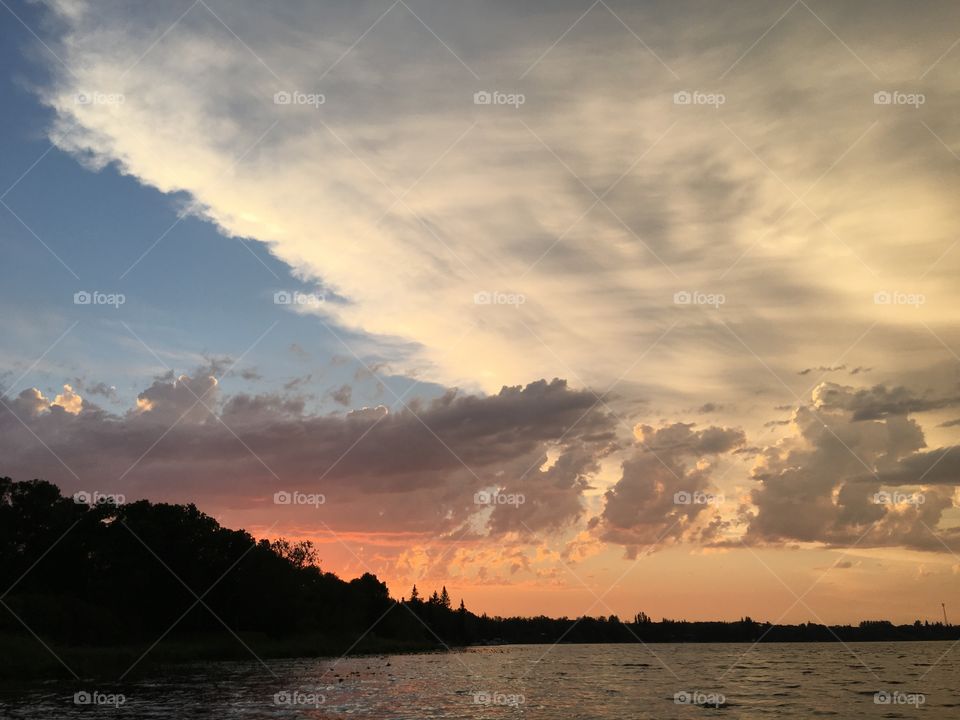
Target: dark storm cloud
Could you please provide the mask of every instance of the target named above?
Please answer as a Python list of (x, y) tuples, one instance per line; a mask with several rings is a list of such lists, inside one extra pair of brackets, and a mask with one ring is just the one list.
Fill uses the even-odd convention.
[[(386, 531), (404, 529), (444, 531), (480, 512), (473, 495), (484, 488), (502, 488), (525, 495), (528, 503), (521, 509), (497, 507), (482, 532), (533, 531), (560, 527), (579, 516), (587, 479), (614, 441), (614, 419), (597, 408), (593, 394), (570, 389), (562, 379), (504, 388), (496, 395), (482, 397), (451, 392), (412, 411), (389, 412), (384, 407), (360, 409), (343, 416), (305, 415), (303, 398), (239, 394), (223, 399), (214, 376), (195, 373), (153, 383), (139, 395), (138, 408), (120, 417), (87, 403), (73, 415), (32, 388), (4, 401), (11, 407), (0, 411), (0, 455), (5, 461), (1, 473), (19, 478), (44, 477), (71, 491), (97, 488), (135, 498), (190, 500), (208, 508), (270, 506), (277, 490), (323, 493), (326, 499), (322, 521), (333, 527)], [(293, 508), (303, 523), (319, 519), (315, 508)], [(542, 471), (549, 450), (559, 455), (557, 461)]]

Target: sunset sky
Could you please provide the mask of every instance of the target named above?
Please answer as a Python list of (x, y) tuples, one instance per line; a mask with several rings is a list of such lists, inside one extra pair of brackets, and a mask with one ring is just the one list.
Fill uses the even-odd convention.
[(347, 578), (374, 572), (399, 596), (444, 585), (474, 611), (494, 614), (605, 615), (828, 622), (939, 619), (942, 601), (960, 619), (960, 313), (960, 4), (944, 1), (718, 2), (347, 0), (335, 3), (178, 0), (160, 3), (0, 1), (0, 475), (54, 481), (65, 491), (187, 503), (257, 536), (314, 540), (325, 568)]

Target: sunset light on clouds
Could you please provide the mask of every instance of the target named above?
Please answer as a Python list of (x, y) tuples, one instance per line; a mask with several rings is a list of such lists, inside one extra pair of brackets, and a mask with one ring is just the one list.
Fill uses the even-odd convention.
[(959, 7), (948, 2), (908, 3), (478, 2), (225, 3), (203, 0), (150, 4), (53, 0), (23, 7), (23, 24), (5, 22), (2, 57), (18, 68), (2, 92), (18, 100), (5, 114), (0, 219), (4, 342), (0, 352), (0, 476), (49, 479), (64, 490), (195, 504), (224, 524), (264, 537), (314, 540), (324, 568), (348, 578), (372, 571), (398, 596), (444, 584), (475, 611), (493, 614), (632, 615), (831, 622), (936, 617), (959, 582), (960, 395), (960, 248)]

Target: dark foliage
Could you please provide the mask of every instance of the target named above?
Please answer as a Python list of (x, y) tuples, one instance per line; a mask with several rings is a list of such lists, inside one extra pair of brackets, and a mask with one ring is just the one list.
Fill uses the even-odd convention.
[(311, 634), (329, 640), (352, 641), (373, 626), (373, 637), (402, 639), (429, 645), (436, 643), (427, 629), (389, 597), (387, 586), (370, 573), (348, 582), (319, 569), (312, 544), (256, 540), (246, 532), (226, 529), (192, 505), (152, 504), (146, 501), (118, 505), (107, 502), (89, 506), (61, 496), (57, 487), (44, 481), (16, 482), (0, 477), (0, 586), (7, 592), (3, 600), (12, 612), (0, 613), (0, 633), (27, 633), (19, 618), (43, 639), (61, 645), (108, 645), (153, 642), (163, 633), (191, 637), (215, 632), (258, 633), (273, 639)]

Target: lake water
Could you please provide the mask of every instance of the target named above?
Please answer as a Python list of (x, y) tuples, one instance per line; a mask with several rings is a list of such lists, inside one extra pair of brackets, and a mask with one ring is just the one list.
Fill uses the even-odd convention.
[(0, 716), (24, 718), (173, 718), (190, 717), (266, 719), (271, 718), (542, 718), (546, 720), (649, 718), (881, 718), (960, 718), (960, 646), (942, 643), (767, 644), (704, 644), (512, 646), (473, 648), (461, 652), (319, 660), (309, 659), (243, 663), (219, 663), (184, 667), (175, 674), (123, 686), (97, 684), (39, 687), (14, 700), (7, 696), (0, 707)]

